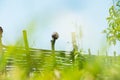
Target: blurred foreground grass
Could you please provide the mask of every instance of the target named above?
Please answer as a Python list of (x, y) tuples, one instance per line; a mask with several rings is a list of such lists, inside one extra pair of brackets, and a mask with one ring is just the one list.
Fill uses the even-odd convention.
[[(8, 47), (6, 50), (5, 49), (1, 55), (0, 62), (0, 80), (120, 80), (120, 78), (119, 73), (120, 75), (119, 69), (120, 71), (120, 66), (119, 62), (115, 61), (114, 57), (106, 56), (105, 56), (85, 55), (80, 52), (69, 52), (74, 55), (66, 54), (64, 53), (66, 52), (58, 51), (60, 52), (55, 52), (55, 54), (52, 54), (52, 51), (42, 50), (36, 50), (30, 49), (29, 51), (23, 48), (12, 47)], [(117, 60), (119, 60), (120, 58), (119, 56), (117, 56)]]
[[(83, 54), (83, 52), (81, 50), (80, 52), (76, 49), (74, 49), (69, 52), (68, 51), (66, 55), (66, 51), (55, 51), (55, 45), (54, 47), (55, 41), (55, 39), (54, 38), (52, 42), (51, 40), (52, 45), (51, 43), (52, 50), (46, 50), (30, 48), (28, 43), (26, 31), (23, 31), (24, 41), (25, 47), (9, 46), (3, 47), (5, 48), (0, 47), (0, 80), (120, 80), (120, 75), (119, 77), (120, 71), (119, 73), (120, 67), (120, 62), (119, 64), (120, 56), (111, 56), (105, 55), (107, 56), (101, 55), (91, 55), (90, 49), (88, 50), (89, 54)], [(102, 50), (100, 54), (104, 54), (102, 52)]]

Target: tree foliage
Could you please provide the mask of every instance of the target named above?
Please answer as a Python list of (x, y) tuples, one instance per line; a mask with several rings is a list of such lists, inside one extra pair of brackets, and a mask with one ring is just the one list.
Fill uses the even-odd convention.
[(109, 8), (109, 16), (107, 18), (108, 26), (110, 26), (103, 31), (105, 33), (106, 33), (107, 40), (110, 44), (114, 44), (115, 46), (116, 42), (116, 41), (120, 41), (120, 0), (119, 0)]

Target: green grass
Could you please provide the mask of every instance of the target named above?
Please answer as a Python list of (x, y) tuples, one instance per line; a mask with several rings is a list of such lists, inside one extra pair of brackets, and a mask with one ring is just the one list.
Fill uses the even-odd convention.
[[(89, 48), (89, 54), (84, 54), (81, 50), (80, 52), (75, 49), (73, 50), (71, 50), (70, 54), (66, 54), (65, 51), (46, 50), (42, 50), (30, 48), (27, 40), (27, 35), (26, 31), (23, 31), (24, 41), (25, 47), (10, 46), (5, 48), (5, 50), (1, 51), (0, 56), (0, 80), (120, 80), (120, 75), (119, 77), (120, 71), (119, 73), (120, 67), (120, 62), (119, 64), (120, 56), (104, 56), (102, 52), (101, 50), (98, 57), (98, 55), (92, 55), (92, 54)], [(103, 55), (100, 55), (101, 54)]]
[[(36, 52), (28, 51), (21, 49), (16, 49), (16, 47), (10, 47), (8, 48), (7, 49), (5, 53), (4, 51), (4, 54), (1, 59), (0, 66), (0, 80), (120, 80), (120, 75), (119, 77), (120, 71), (119, 73), (120, 67), (119, 62), (115, 62), (114, 57), (110, 57), (108, 56), (107, 58), (104, 56), (84, 55), (79, 52), (76, 53), (74, 58), (73, 55), (65, 54), (61, 52), (57, 52), (53, 57), (53, 54), (51, 52), (47, 53), (44, 52), (46, 51), (38, 51)], [(6, 66), (10, 65), (12, 68), (8, 68), (6, 69)], [(120, 59), (119, 56), (117, 57), (118, 61)], [(108, 61), (105, 61), (105, 59), (108, 59)], [(109, 60), (112, 59), (112, 62)], [(8, 69), (10, 69), (11, 70), (6, 70)]]

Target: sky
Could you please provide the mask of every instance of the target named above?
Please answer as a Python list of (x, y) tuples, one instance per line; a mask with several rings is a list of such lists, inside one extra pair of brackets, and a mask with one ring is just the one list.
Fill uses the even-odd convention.
[[(59, 38), (56, 42), (56, 49), (59, 50), (71, 50), (72, 48), (71, 32), (73, 32), (78, 31), (79, 27), (81, 28), (83, 37), (81, 38), (79, 44), (86, 53), (88, 48), (90, 48), (93, 53), (97, 53), (97, 51), (102, 49), (103, 46), (106, 46), (106, 41), (105, 34), (100, 33), (104, 30), (104, 29), (108, 27), (106, 19), (108, 17), (109, 13), (109, 9), (112, 4), (112, 0), (0, 0), (0, 24), (3, 28), (4, 29), (3, 38), (3, 44), (8, 45), (14, 45), (16, 41), (21, 40), (23, 40), (22, 31), (23, 30), (27, 30), (28, 35), (29, 45), (31, 47), (43, 49), (51, 49), (51, 45), (50, 40), (52, 39), (50, 35), (54, 32), (58, 32), (60, 37)], [(118, 51), (118, 47), (113, 46), (108, 49), (108, 51), (113, 52), (114, 50)]]

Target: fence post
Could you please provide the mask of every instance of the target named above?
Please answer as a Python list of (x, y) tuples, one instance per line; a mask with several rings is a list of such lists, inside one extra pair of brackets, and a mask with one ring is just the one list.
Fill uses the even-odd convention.
[(78, 53), (78, 47), (76, 41), (76, 33), (75, 32), (71, 32), (72, 42), (73, 49), (71, 53), (70, 52), (70, 57), (73, 63), (75, 62), (75, 56), (77, 51)]
[[(4, 61), (6, 63), (5, 61), (4, 60), (3, 48), (2, 40), (3, 30), (1, 26), (0, 27), (0, 59), (2, 63)], [(4, 66), (4, 68), (1, 68), (0, 75), (4, 75), (5, 78), (7, 75), (7, 74), (6, 70), (7, 72), (6, 68), (6, 64), (1, 66)]]
[(26, 70), (26, 78), (30, 78), (31, 66), (31, 59), (29, 50), (29, 46), (27, 36), (27, 31), (25, 30), (23, 30), (23, 35), (25, 47), (26, 51), (26, 55), (27, 63), (28, 66)]
[(108, 52), (106, 50), (105, 57), (105, 62), (107, 63), (109, 61)]
[(27, 33), (26, 30), (23, 30), (23, 34), (24, 42), (26, 50), (29, 50), (29, 46), (27, 37)]
[(114, 51), (114, 61), (116, 64), (116, 51)]
[(91, 56), (91, 51), (89, 47), (88, 52), (89, 56)]
[(76, 41), (76, 33), (74, 32), (72, 32), (72, 40), (73, 50), (78, 51), (78, 47)]
[(56, 32), (55, 31), (52, 35), (51, 45), (52, 53), (54, 53), (55, 49), (55, 43), (58, 38), (59, 38), (59, 34)]
[(0, 29), (0, 53), (2, 53), (2, 46), (3, 48), (2, 39), (3, 30), (1, 26)]

